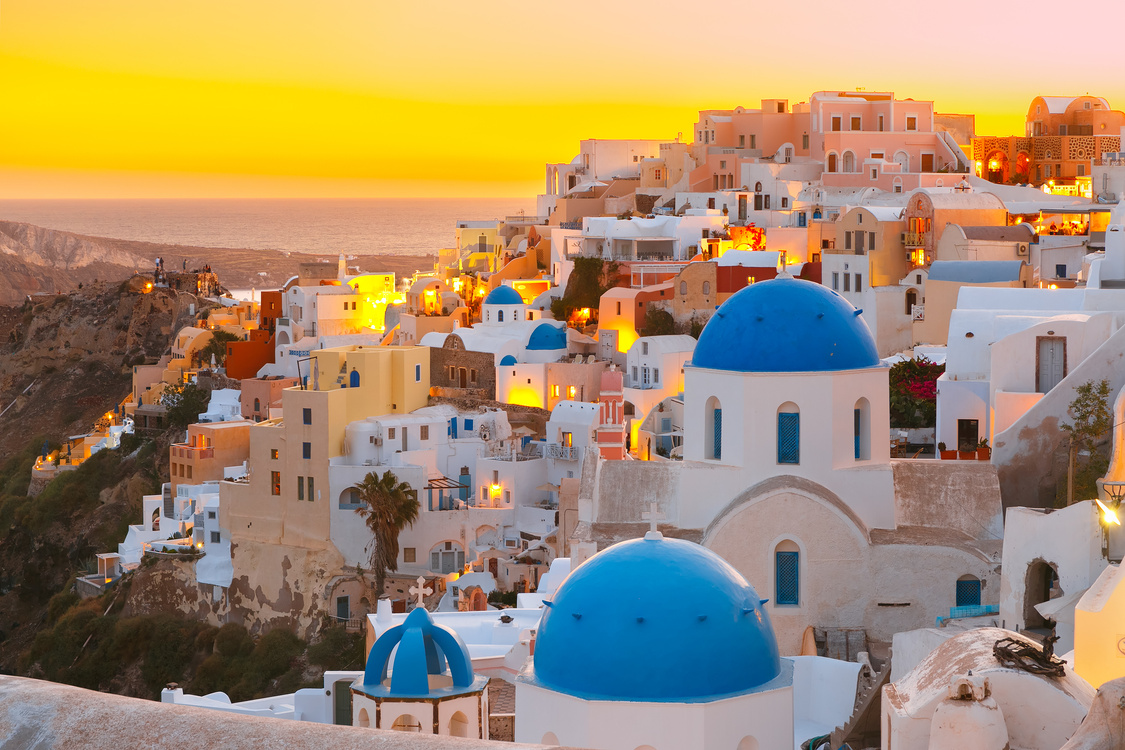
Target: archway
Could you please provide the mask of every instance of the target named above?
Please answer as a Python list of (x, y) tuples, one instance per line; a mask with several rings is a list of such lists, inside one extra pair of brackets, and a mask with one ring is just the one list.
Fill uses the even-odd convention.
[(846, 151), (843, 155), (842, 162), (842, 171), (845, 173), (851, 173), (855, 172), (856, 162), (854, 153), (850, 151)]
[(1044, 630), (1048, 627), (1045, 620), (1034, 607), (1050, 600), (1054, 591), (1061, 595), (1058, 583), (1057, 566), (1041, 559), (1037, 559), (1028, 565), (1025, 577), (1024, 612), (1024, 628), (1030, 630)]
[(723, 432), (722, 421), (722, 409), (720, 400), (712, 395), (705, 404), (704, 457), (708, 459), (721, 460), (722, 456), (722, 436)]
[(966, 574), (958, 578), (955, 589), (955, 606), (959, 607), (966, 606), (979, 606), (981, 603), (981, 582), (979, 578), (975, 576)]
[(366, 708), (361, 708), (358, 713), (357, 722), (357, 726), (364, 728), (370, 728), (370, 720), (368, 712)]
[(360, 374), (356, 369), (352, 369), (349, 376), (349, 387), (354, 388), (358, 388), (360, 385)]
[(277, 333), (277, 346), (284, 346), (290, 344), (290, 337), (287, 331), (282, 330)]
[(1007, 181), (1009, 176), (1009, 161), (1006, 153), (999, 150), (993, 150), (988, 156), (983, 169), (985, 179), (991, 182), (1001, 184)]
[(736, 750), (759, 750), (760, 745), (757, 739), (748, 735), (741, 739), (738, 744)]
[(541, 740), (540, 744), (547, 745), (557, 746), (560, 744), (558, 739), (556, 735), (552, 732), (547, 732)]
[(461, 737), (470, 737), (468, 718), (463, 712), (458, 711), (450, 718), (449, 729), (450, 736)]
[(421, 723), (419, 719), (409, 714), (403, 714), (395, 719), (391, 727), (392, 730), (397, 731), (417, 733), (421, 733), (422, 729)]
[(153, 511), (152, 516), (151, 531), (160, 531), (160, 509), (158, 508)]
[(912, 289), (908, 289), (905, 295), (905, 314), (909, 316), (913, 316), (913, 308), (917, 303), (918, 295), (916, 290)]
[(871, 459), (870, 438), (870, 402), (865, 398), (861, 398), (856, 401), (853, 412), (854, 459), (858, 461)]

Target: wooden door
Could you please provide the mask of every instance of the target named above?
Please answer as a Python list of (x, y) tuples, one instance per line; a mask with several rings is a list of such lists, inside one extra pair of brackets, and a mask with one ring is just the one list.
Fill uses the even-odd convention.
[(1065, 337), (1038, 337), (1037, 366), (1037, 380), (1036, 391), (1040, 393), (1047, 393), (1060, 382), (1066, 376), (1066, 360)]

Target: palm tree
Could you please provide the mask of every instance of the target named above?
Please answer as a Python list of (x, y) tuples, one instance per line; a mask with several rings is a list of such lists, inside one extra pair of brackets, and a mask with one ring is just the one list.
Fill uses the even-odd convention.
[(355, 511), (365, 520), (374, 537), (373, 545), (369, 545), (370, 553), (369, 561), (376, 578), (377, 597), (381, 597), (385, 589), (386, 571), (396, 571), (399, 548), (398, 536), (403, 529), (412, 525), (418, 516), (420, 505), (415, 492), (407, 483), (398, 481), (396, 476), (390, 471), (385, 471), (381, 478), (373, 471), (351, 488), (357, 491), (362, 503)]

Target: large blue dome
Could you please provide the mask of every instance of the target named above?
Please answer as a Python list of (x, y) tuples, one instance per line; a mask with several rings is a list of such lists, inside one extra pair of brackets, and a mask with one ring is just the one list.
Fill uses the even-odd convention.
[(533, 681), (552, 690), (591, 699), (655, 702), (699, 702), (750, 691), (778, 677), (782, 663), (771, 623), (754, 588), (731, 566), (712, 551), (688, 541), (650, 536), (616, 544), (583, 563), (565, 580), (546, 609), (539, 625), (533, 660)]
[(523, 299), (516, 290), (509, 286), (501, 285), (491, 291), (484, 299), (483, 304), (518, 305), (524, 304)]
[(837, 293), (820, 284), (793, 278), (777, 278), (748, 286), (730, 297), (716, 312), (704, 328), (693, 353), (691, 364), (696, 367), (741, 372), (806, 372), (848, 370), (878, 366), (880, 362), (876, 345), (870, 330), (857, 309)]

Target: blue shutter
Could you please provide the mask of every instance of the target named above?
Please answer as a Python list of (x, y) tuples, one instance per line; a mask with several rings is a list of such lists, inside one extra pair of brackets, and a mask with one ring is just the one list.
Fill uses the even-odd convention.
[(464, 421), (464, 427), (467, 432), (471, 432), (474, 427), (474, 420), (466, 418)]
[(799, 464), (799, 421), (800, 417), (798, 413), (778, 413), (777, 443), (777, 463), (794, 464)]
[(861, 458), (861, 409), (854, 409), (854, 456), (857, 461)]
[(776, 578), (775, 595), (775, 604), (780, 605), (799, 605), (799, 552), (791, 551), (777, 551), (775, 555)]
[(712, 457), (716, 460), (721, 460), (722, 448), (722, 410), (717, 408), (713, 412), (713, 423), (714, 427), (713, 444), (714, 449)]
[(450, 436), (454, 439), (458, 439), (457, 418), (455, 417), (450, 420)]
[(965, 606), (979, 606), (981, 603), (981, 582), (978, 580), (960, 580), (956, 582), (956, 606), (960, 607)]
[(357, 370), (353, 369), (349, 376), (349, 387), (356, 388), (360, 386), (360, 376)]

